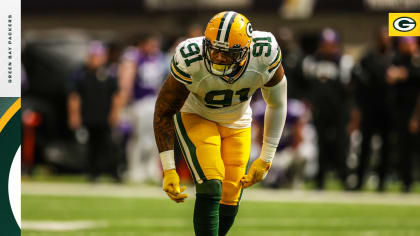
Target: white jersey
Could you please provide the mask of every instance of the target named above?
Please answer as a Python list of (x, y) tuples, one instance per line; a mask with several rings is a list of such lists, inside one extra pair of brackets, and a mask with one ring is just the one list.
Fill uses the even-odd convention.
[(203, 55), (203, 37), (190, 38), (182, 42), (177, 46), (171, 65), (171, 73), (175, 79), (184, 84), (190, 93), (183, 106), (181, 112), (195, 113), (206, 119), (216, 122), (223, 126), (240, 129), (250, 127), (252, 119), (252, 111), (249, 105), (251, 96), (260, 88), (270, 80), (279, 66), (282, 58), (281, 51), (273, 35), (269, 32), (255, 31), (251, 34), (253, 39), (251, 44), (247, 61), (234, 77), (221, 77), (210, 74), (205, 67)]

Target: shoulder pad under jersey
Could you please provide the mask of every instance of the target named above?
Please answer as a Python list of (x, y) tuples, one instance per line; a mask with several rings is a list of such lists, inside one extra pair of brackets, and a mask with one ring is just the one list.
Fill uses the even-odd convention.
[(184, 84), (188, 85), (192, 83), (192, 75), (200, 69), (201, 65), (200, 61), (204, 60), (203, 59), (202, 52), (202, 45), (203, 37), (198, 37), (194, 38), (190, 38), (182, 42), (176, 47), (173, 58), (171, 62), (170, 69), (172, 76), (180, 82)]
[(253, 38), (250, 50), (253, 57), (255, 57), (259, 63), (259, 69), (263, 74), (267, 83), (274, 74), (277, 69), (281, 64), (282, 56), (281, 50), (273, 34), (269, 32), (257, 31), (253, 31)]

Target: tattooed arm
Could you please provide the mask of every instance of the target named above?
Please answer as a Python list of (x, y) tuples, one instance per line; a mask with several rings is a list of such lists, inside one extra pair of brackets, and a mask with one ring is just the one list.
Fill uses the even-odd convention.
[(159, 152), (161, 153), (166, 151), (173, 150), (174, 140), (174, 128), (173, 115), (177, 113), (180, 110), (188, 96), (189, 92), (186, 87), (175, 79), (169, 74), (159, 93), (156, 103), (155, 107), (154, 120), (154, 129), (155, 137)]
[(183, 201), (189, 196), (182, 192), (187, 188), (184, 186), (180, 186), (179, 177), (175, 170), (174, 149), (174, 139), (175, 137), (173, 116), (180, 110), (189, 94), (189, 92), (185, 86), (185, 85), (178, 81), (170, 74), (169, 74), (159, 93), (155, 106), (154, 121), (154, 129), (155, 137), (159, 152), (162, 165), (164, 171), (163, 176), (163, 189), (171, 199), (178, 203)]

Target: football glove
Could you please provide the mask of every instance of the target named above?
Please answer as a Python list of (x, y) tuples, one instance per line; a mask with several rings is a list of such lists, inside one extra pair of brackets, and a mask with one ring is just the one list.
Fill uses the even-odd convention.
[(263, 161), (260, 157), (253, 162), (251, 166), (248, 174), (246, 175), (241, 179), (241, 183), (243, 184), (243, 188), (246, 188), (251, 186), (254, 184), (263, 180), (267, 174), (271, 166), (271, 162), (267, 162)]
[(172, 169), (164, 171), (163, 185), (163, 189), (171, 199), (178, 203), (183, 202), (185, 201), (183, 200), (189, 196), (183, 192), (186, 190), (186, 186), (184, 186), (180, 187), (180, 182), (179, 177), (175, 169)]

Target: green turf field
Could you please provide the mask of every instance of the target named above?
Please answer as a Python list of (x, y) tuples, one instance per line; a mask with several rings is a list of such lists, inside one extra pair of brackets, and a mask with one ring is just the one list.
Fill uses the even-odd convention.
[[(79, 236), (120, 235), (166, 235), (170, 236), (193, 235), (192, 220), (193, 199), (189, 199), (186, 203), (178, 204), (166, 199), (102, 197), (76, 197), (31, 195), (22, 195), (22, 214), (23, 228), (22, 235), (31, 235), (35, 236), (44, 235), (75, 235)], [(309, 235), (323, 236), (336, 235), (357, 235), (374, 236), (378, 235), (401, 236), (420, 235), (420, 205), (379, 205), (357, 204), (295, 203), (243, 201), (235, 224), (229, 235), (246, 236), (254, 236), (277, 235), (282, 236)], [(25, 229), (25, 226), (35, 225), (41, 227), (47, 223), (48, 230), (43, 229), (33, 230)], [(52, 231), (53, 226), (65, 227), (67, 222), (70, 230)], [(88, 225), (89, 229), (73, 230), (78, 225)]]

